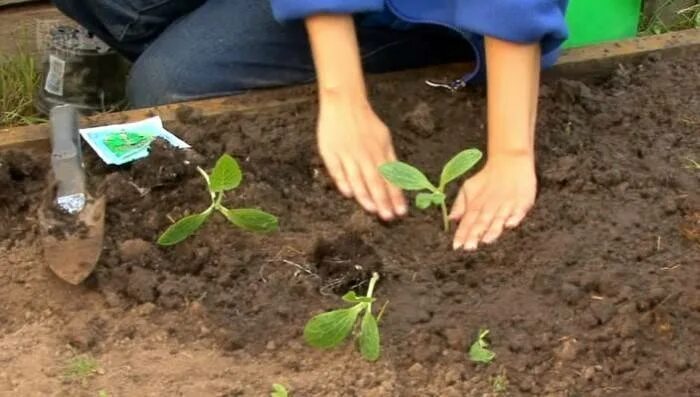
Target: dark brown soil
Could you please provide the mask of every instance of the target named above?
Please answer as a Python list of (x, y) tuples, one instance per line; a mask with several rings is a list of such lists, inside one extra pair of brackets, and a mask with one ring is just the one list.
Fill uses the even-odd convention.
[[(280, 364), (296, 396), (470, 396), (495, 394), (494, 377), (507, 379), (507, 395), (596, 396), (700, 396), (700, 172), (690, 160), (700, 161), (700, 68), (696, 56), (670, 61), (652, 57), (640, 65), (622, 65), (614, 75), (599, 81), (552, 80), (542, 88), (538, 134), (539, 195), (536, 207), (521, 227), (474, 254), (450, 251), (450, 237), (442, 232), (438, 213), (413, 210), (408, 218), (388, 225), (375, 220), (335, 192), (314, 149), (314, 108), (302, 105), (262, 115), (236, 115), (204, 119), (185, 108), (168, 128), (193, 146), (197, 153), (175, 152), (159, 147), (149, 159), (118, 170), (104, 167), (91, 160), (92, 179), (109, 182), (106, 248), (89, 287), (103, 294), (112, 308), (125, 309), (151, 302), (163, 315), (158, 325), (183, 344), (209, 338), (231, 354)], [(416, 82), (382, 82), (372, 87), (375, 107), (393, 131), (400, 157), (436, 176), (443, 162), (461, 148), (484, 145), (484, 92), (476, 88), (453, 96)], [(342, 304), (338, 296), (352, 288), (363, 289), (372, 270), (382, 275), (376, 294), (380, 303), (390, 301), (382, 324), (383, 356), (377, 364), (366, 364), (349, 349), (327, 353), (300, 346), (303, 324), (313, 314)], [(280, 217), (281, 232), (264, 236), (245, 233), (215, 215), (195, 236), (172, 248), (160, 248), (153, 242), (173, 220), (207, 207), (209, 198), (195, 164), (209, 169), (222, 152), (236, 156), (245, 172), (243, 184), (225, 198), (230, 207), (259, 207)], [(10, 168), (0, 168), (0, 214), (21, 214), (36, 196), (36, 167), (10, 157)], [(489, 367), (469, 362), (467, 350), (480, 328), (488, 328), (496, 358)], [(207, 312), (207, 333), (192, 318), (192, 307)], [(77, 345), (100, 352), (99, 337)], [(245, 388), (225, 395), (263, 395)], [(29, 199), (8, 199), (10, 189)], [(305, 380), (309, 372), (319, 377)]]

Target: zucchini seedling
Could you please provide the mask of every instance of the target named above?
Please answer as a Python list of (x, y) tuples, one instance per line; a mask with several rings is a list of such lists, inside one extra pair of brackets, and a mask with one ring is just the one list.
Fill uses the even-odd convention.
[(372, 296), (375, 285), (379, 278), (379, 274), (375, 272), (370, 279), (367, 294), (359, 297), (353, 290), (347, 293), (341, 298), (347, 303), (355, 304), (351, 307), (325, 312), (313, 317), (306, 325), (304, 331), (304, 339), (311, 346), (321, 349), (329, 349), (340, 345), (352, 332), (356, 328), (357, 318), (364, 311), (357, 336), (357, 342), (361, 354), (367, 361), (376, 361), (380, 355), (380, 336), (378, 323), (381, 318), (383, 309), (376, 319), (372, 312), (372, 304), (376, 299)]
[(270, 397), (289, 397), (289, 393), (285, 386), (280, 384), (273, 384), (272, 386), (273, 390), (270, 394)]
[(490, 331), (488, 329), (484, 329), (479, 331), (478, 336), (476, 340), (471, 346), (469, 352), (469, 356), (471, 361), (485, 364), (489, 364), (495, 357), (495, 353), (489, 349), (489, 345), (486, 339)]
[(445, 188), (449, 183), (463, 175), (479, 162), (482, 157), (481, 151), (477, 149), (468, 149), (459, 153), (446, 163), (442, 170), (438, 187), (434, 186), (420, 170), (411, 165), (398, 161), (384, 164), (379, 167), (379, 171), (387, 181), (399, 188), (408, 191), (419, 191), (415, 199), (415, 205), (420, 209), (426, 209), (433, 205), (441, 207), (444, 230), (449, 232), (449, 222), (446, 201)]
[(222, 203), (225, 192), (230, 191), (238, 187), (242, 180), (242, 171), (236, 160), (225, 153), (217, 161), (210, 176), (201, 167), (196, 168), (204, 179), (211, 198), (211, 206), (199, 213), (183, 217), (166, 229), (157, 241), (159, 245), (170, 246), (181, 242), (198, 230), (215, 210), (220, 213), (234, 225), (246, 230), (254, 232), (270, 232), (278, 229), (278, 219), (274, 216), (261, 210), (248, 208), (238, 209), (228, 209)]

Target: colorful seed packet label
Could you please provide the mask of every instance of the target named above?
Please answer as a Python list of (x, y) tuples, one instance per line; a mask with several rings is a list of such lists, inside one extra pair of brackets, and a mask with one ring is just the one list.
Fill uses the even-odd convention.
[(163, 139), (175, 148), (184, 149), (191, 148), (189, 145), (164, 128), (161, 118), (157, 116), (136, 122), (81, 129), (80, 133), (83, 138), (106, 164), (113, 165), (122, 165), (148, 156), (150, 144), (156, 139)]

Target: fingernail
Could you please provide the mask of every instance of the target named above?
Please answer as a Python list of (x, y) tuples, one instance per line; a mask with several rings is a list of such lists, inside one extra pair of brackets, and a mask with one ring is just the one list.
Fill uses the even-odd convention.
[(408, 211), (407, 207), (403, 205), (401, 205), (397, 207), (397, 214), (401, 216), (406, 215)]
[(473, 241), (470, 241), (465, 244), (464, 249), (468, 251), (473, 251), (477, 249), (477, 243)]
[(392, 212), (388, 210), (384, 209), (380, 210), (380, 217), (385, 220), (389, 220), (393, 219), (394, 216)]
[(454, 241), (453, 244), (453, 250), (457, 250), (463, 245), (460, 242), (456, 241)]
[(363, 204), (366, 210), (370, 212), (376, 212), (376, 206), (371, 202), (366, 202)]

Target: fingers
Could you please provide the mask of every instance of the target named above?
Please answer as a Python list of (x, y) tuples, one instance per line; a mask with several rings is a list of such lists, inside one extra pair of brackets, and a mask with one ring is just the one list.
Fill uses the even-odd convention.
[(374, 203), (380, 218), (386, 221), (392, 220), (396, 216), (386, 183), (381, 177), (373, 163), (370, 163), (362, 168), (362, 175), (364, 179), (364, 184), (368, 187), (369, 194)]
[[(408, 207), (406, 203), (405, 197), (400, 189), (387, 182), (383, 180), (384, 184), (387, 188), (392, 206), (396, 215), (401, 216), (405, 215), (408, 211)], [(386, 161), (380, 161), (379, 164), (380, 165), (386, 162), (396, 161), (397, 157), (392, 146), (389, 150), (388, 157)]]
[(391, 185), (382, 178), (378, 170), (379, 165), (391, 161), (395, 156), (392, 151), (386, 156), (377, 156), (375, 161), (370, 160), (360, 161), (360, 165), (352, 159), (342, 160), (334, 156), (329, 156), (324, 158), (328, 171), (342, 194), (346, 197), (354, 197), (366, 211), (378, 214), (382, 220), (388, 221), (407, 213), (407, 206), (401, 190)]
[(481, 241), (486, 244), (490, 244), (494, 242), (502, 233), (505, 227), (506, 222), (512, 214), (512, 207), (508, 206), (503, 206), (492, 220), (490, 225), (482, 237)]
[(525, 209), (520, 209), (513, 212), (510, 217), (506, 220), (505, 225), (506, 228), (514, 228), (518, 226), (522, 221), (525, 217), (527, 213), (529, 210), (529, 208), (523, 208)]
[(453, 221), (457, 221), (463, 217), (466, 210), (467, 197), (466, 188), (467, 187), (463, 187), (459, 192), (454, 204), (449, 215), (449, 219)]
[(351, 188), (346, 175), (342, 164), (338, 158), (334, 156), (329, 157), (324, 159), (327, 169), (331, 177), (334, 181), (338, 189), (345, 197), (350, 198), (353, 196), (353, 192)]
[(459, 224), (453, 242), (453, 249), (465, 248), (466, 249), (476, 249), (476, 247), (472, 248), (468, 248), (466, 244), (472, 234), (472, 227), (480, 216), (481, 212), (481, 208), (469, 208), (466, 212)]
[(373, 213), (377, 213), (377, 206), (372, 198), (366, 185), (364, 176), (362, 170), (353, 160), (343, 162), (343, 167), (348, 180), (348, 182), (352, 190), (352, 194), (361, 206), (367, 211)]

